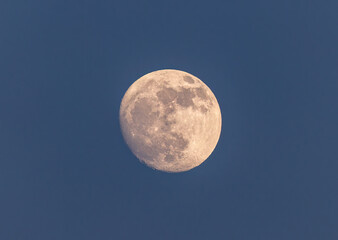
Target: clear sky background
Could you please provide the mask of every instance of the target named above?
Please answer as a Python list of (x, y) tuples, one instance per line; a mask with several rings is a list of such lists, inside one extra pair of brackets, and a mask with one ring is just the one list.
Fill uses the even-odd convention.
[[(160, 0), (67, 1), (63, 0), (1, 0), (0, 5), (0, 240), (23, 240), (164, 239), (299, 240), (338, 240), (338, 0), (244, 0), (240, 1)], [(118, 120), (119, 105), (124, 93), (133, 82), (146, 73), (164, 68), (172, 68), (186, 71), (198, 77), (212, 89), (220, 104), (223, 120), (221, 137), (213, 154), (200, 166), (186, 173), (172, 174), (155, 171), (138, 162), (126, 146), (121, 135)]]

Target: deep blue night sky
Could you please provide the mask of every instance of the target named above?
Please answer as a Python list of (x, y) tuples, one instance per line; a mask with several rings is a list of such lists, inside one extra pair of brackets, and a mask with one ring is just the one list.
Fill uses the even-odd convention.
[[(264, 0), (158, 1), (115, 0), (111, 1), (19, 0), (1, 0), (0, 5), (0, 240), (23, 240), (164, 239), (299, 240), (338, 240), (338, 0), (292, 0), (278, 1)], [(208, 160), (198, 167), (186, 173), (170, 174), (152, 170), (139, 162), (131, 153), (124, 142), (119, 128), (118, 115), (120, 102), (127, 88), (141, 76), (152, 71), (166, 68), (179, 69), (197, 76), (211, 88), (220, 103), (223, 121), (221, 137), (215, 150)]]

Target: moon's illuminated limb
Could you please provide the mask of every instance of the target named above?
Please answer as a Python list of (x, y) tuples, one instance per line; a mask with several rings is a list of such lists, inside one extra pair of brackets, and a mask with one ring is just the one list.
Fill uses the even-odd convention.
[(120, 123), (124, 139), (131, 150), (139, 160), (149, 166), (158, 170), (169, 172), (180, 172), (189, 170), (199, 165), (208, 158), (214, 149), (220, 136), (221, 128), (221, 112), (217, 101), (211, 90), (200, 80), (191, 74), (177, 70), (159, 70), (145, 75), (132, 84), (123, 97), (120, 108)]

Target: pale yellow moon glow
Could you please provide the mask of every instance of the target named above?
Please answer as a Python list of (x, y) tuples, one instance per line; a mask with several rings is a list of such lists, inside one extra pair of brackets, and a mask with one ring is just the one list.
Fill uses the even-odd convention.
[(140, 78), (131, 85), (123, 97), (120, 107), (120, 124), (123, 136), (130, 149), (139, 160), (148, 166), (155, 169), (167, 172), (181, 172), (189, 170), (199, 165), (207, 159), (213, 151), (216, 146), (220, 136), (222, 120), (220, 108), (216, 98), (210, 89), (198, 78), (188, 73), (182, 71), (165, 69), (149, 73)]

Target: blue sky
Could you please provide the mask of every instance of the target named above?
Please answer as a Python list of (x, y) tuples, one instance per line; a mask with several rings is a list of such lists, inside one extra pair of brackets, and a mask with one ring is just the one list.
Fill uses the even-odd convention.
[[(0, 4), (0, 239), (72, 239), (165, 239), (300, 240), (338, 240), (338, 67), (338, 2), (334, 0), (309, 0), (175, 1), (121, 1), (3, 0)], [(210, 158), (197, 168), (185, 173), (171, 174), (155, 171), (139, 163), (126, 146), (121, 135), (118, 119), (119, 104), (126, 90), (136, 79), (149, 72), (167, 68), (179, 69), (195, 75), (210, 87), (218, 99), (223, 119), (222, 132), (218, 145)]]

